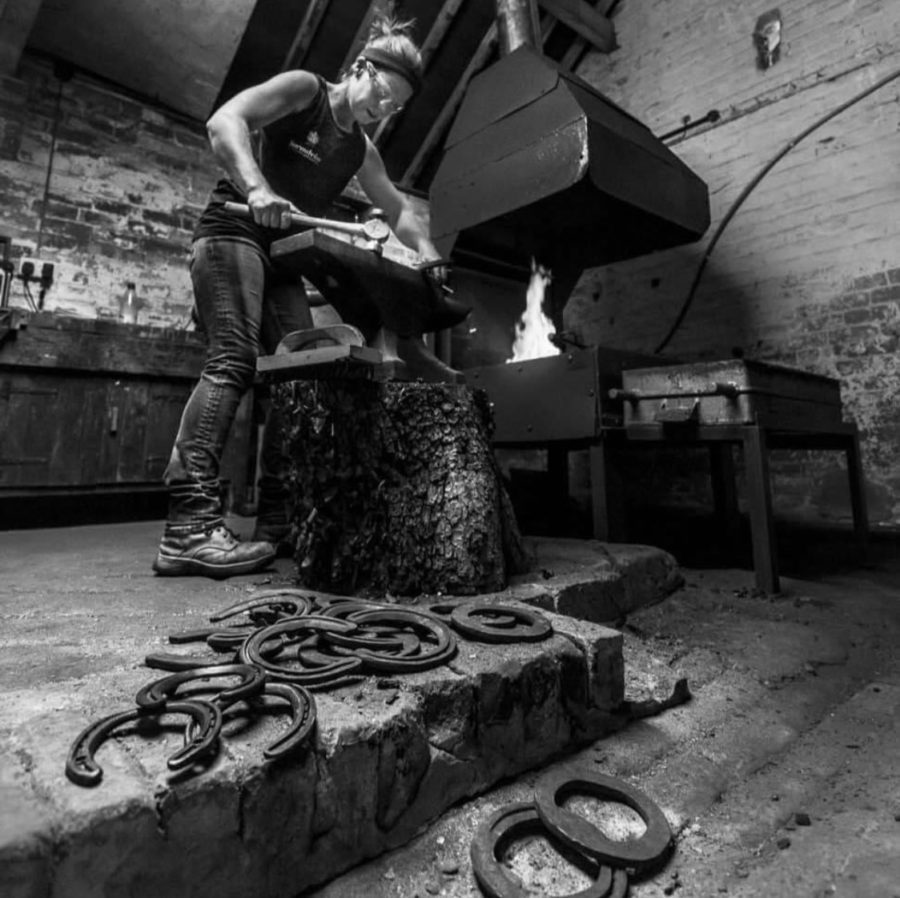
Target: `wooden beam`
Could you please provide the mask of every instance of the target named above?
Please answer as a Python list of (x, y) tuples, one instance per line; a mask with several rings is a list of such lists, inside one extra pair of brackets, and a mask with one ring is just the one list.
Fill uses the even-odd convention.
[(413, 182), (423, 168), (430, 155), (434, 152), (462, 101), (470, 80), (483, 68), (496, 44), (498, 36), (498, 28), (495, 21), (488, 29), (451, 94), (435, 120), (413, 159), (410, 163), (400, 181), (400, 185), (407, 188), (412, 187)]
[(308, 8), (295, 37), (286, 55), (280, 71), (284, 72), (290, 69), (301, 68), (316, 32), (330, 4), (330, 0), (310, 0)]
[[(572, 44), (566, 52), (560, 62), (568, 70), (573, 71), (587, 48), (589, 42), (580, 37), (576, 37)], [(608, 17), (609, 12), (617, 5), (618, 0), (597, 0), (594, 5), (605, 10), (604, 14)], [(612, 49), (617, 48), (618, 44), (616, 43)], [(613, 33), (613, 39), (615, 43), (615, 36)]]
[[(462, 101), (470, 81), (484, 66), (496, 46), (498, 38), (498, 28), (495, 21), (490, 27), (480, 43), (450, 96), (432, 126), (415, 156), (407, 168), (400, 182), (402, 188), (412, 188), (412, 183), (424, 167), (431, 154), (437, 150), (440, 141)], [(545, 41), (553, 29), (554, 19), (550, 16), (541, 16), (541, 41)]]
[(610, 52), (616, 45), (614, 29), (610, 20), (584, 0), (539, 0), (542, 7), (573, 30), (582, 38), (595, 46), (603, 52)]
[(19, 0), (12, 3), (0, 2), (0, 75), (12, 75), (16, 69), (43, 0)]
[(366, 42), (374, 18), (380, 7), (380, 0), (372, 0), (368, 8), (362, 18), (347, 53), (339, 70), (340, 73), (345, 72), (350, 66), (359, 54)]
[[(446, 34), (457, 15), (464, 0), (445, 0), (433, 23), (432, 27), (420, 48), (424, 72), (427, 73), (429, 63), (442, 42)], [(381, 122), (374, 133), (373, 140), (379, 147), (387, 139), (401, 117), (401, 113), (390, 116)]]

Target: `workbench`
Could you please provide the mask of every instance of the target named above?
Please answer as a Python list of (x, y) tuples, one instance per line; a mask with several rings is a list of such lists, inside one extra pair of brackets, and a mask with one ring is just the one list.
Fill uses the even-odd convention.
[[(117, 520), (165, 515), (166, 493), (162, 480), (185, 404), (201, 372), (206, 354), (205, 340), (196, 332), (63, 316), (48, 312), (17, 312), (15, 328), (7, 328), (0, 345), (0, 511), (3, 526), (24, 526), (50, 516), (55, 523), (78, 523), (113, 514)], [(248, 451), (252, 444), (252, 407), (248, 397), (241, 406), (220, 472), (229, 487), (229, 505), (236, 511), (251, 500), (252, 480), (248, 471)]]

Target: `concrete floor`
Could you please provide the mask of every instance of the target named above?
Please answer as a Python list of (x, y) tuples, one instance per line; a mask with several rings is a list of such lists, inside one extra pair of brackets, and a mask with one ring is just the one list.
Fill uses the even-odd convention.
[[(630, 612), (624, 625), (627, 698), (666, 695), (677, 677), (687, 676), (694, 696), (689, 704), (632, 725), (552, 764), (591, 769), (629, 779), (659, 802), (678, 838), (668, 866), (651, 879), (632, 885), (631, 895), (736, 896), (900, 896), (900, 554), (894, 541), (880, 540), (865, 566), (841, 567), (828, 551), (808, 552), (801, 577), (784, 577), (779, 596), (759, 595), (748, 570), (686, 569), (684, 586), (660, 604)], [(0, 607), (6, 637), (14, 626), (18, 637), (0, 657), (4, 697), (0, 713), (0, 732), (6, 732), (24, 712), (22, 701), (38, 702), (40, 684), (74, 682), (115, 665), (133, 665), (147, 650), (147, 642), (196, 621), (198, 607), (221, 607), (223, 585), (211, 581), (147, 579), (157, 527), (145, 524), (0, 533)], [(311, 893), (321, 898), (409, 898), (477, 896), (468, 854), (472, 833), (492, 810), (510, 801), (528, 800), (542, 771), (533, 771), (453, 809), (407, 845), (364, 864)], [(585, 887), (588, 880), (537, 839), (516, 845), (508, 864), (534, 895), (566, 895)], [(137, 580), (147, 584), (144, 606), (128, 609), (139, 625), (125, 641), (108, 631), (104, 621), (124, 593), (133, 594)], [(601, 803), (576, 799), (578, 809), (620, 837), (641, 831), (634, 815)], [(266, 581), (259, 575), (224, 584), (234, 599)], [(53, 603), (34, 602), (40, 584), (52, 584)], [(93, 608), (89, 618), (67, 612), (67, 595), (73, 606)], [(28, 681), (28, 694), (9, 685)]]

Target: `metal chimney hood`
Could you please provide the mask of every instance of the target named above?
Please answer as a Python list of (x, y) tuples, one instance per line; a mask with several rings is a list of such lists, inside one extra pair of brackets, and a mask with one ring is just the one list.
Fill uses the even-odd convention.
[(556, 272), (580, 270), (638, 256), (698, 240), (710, 224), (707, 186), (642, 124), (581, 79), (565, 71), (524, 41), (472, 81), (446, 141), (444, 155), (430, 187), (432, 236), (444, 256), (457, 249), (518, 266), (527, 266), (532, 256)]

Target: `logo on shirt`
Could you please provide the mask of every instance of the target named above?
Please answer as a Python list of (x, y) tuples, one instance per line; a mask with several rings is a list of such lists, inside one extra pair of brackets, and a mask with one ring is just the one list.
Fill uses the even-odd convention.
[(291, 150), (316, 165), (321, 164), (321, 156), (316, 152), (314, 148), (319, 142), (320, 138), (316, 130), (312, 130), (307, 134), (305, 139), (307, 145), (302, 144), (292, 139), (288, 145)]

